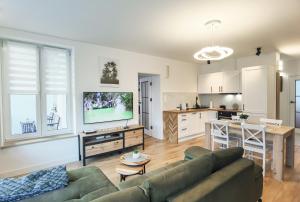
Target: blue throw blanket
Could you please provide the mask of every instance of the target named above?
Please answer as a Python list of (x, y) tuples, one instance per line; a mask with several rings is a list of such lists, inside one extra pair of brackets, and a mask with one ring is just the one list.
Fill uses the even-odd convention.
[(68, 177), (65, 166), (58, 166), (56, 167), (35, 172), (25, 176), (18, 178), (10, 178), (0, 179), (0, 202), (8, 202), (22, 200), (26, 198), (35, 196), (47, 192), (62, 188), (68, 185)]

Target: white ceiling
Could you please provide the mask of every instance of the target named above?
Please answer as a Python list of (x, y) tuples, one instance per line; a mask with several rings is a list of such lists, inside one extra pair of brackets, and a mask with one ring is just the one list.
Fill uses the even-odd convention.
[(173, 58), (185, 61), (195, 61), (192, 56), (199, 49), (210, 44), (211, 38), (204, 26), (205, 22), (212, 19), (220, 19), (223, 23), (216, 36), (216, 42), (220, 45), (232, 47), (235, 51), (233, 57), (255, 54), (255, 47), (262, 46), (265, 53), (277, 50), (290, 56), (300, 57), (300, 0), (0, 0), (0, 26), (13, 28), (67, 38), (117, 48), (159, 56)]

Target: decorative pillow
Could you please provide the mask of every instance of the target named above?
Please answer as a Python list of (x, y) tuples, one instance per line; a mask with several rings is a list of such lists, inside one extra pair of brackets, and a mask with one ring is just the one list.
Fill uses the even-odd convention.
[(22, 200), (26, 198), (35, 196), (47, 192), (62, 188), (68, 185), (68, 176), (66, 170), (66, 166), (62, 165), (52, 168), (38, 171), (22, 177), (18, 178), (8, 178), (0, 179), (0, 202), (8, 202)]

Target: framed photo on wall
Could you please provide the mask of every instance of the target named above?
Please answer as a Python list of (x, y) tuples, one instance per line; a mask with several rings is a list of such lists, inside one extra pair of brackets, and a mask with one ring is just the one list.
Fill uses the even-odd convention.
[(119, 87), (120, 82), (119, 79), (119, 64), (120, 64), (118, 59), (102, 57), (99, 57), (99, 61), (100, 81), (100, 85), (102, 86), (115, 87)]

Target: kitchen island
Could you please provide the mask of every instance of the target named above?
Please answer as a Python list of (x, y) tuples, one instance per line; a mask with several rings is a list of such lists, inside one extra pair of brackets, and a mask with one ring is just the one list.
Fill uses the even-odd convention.
[[(274, 141), (273, 142), (274, 166), (273, 173), (274, 178), (281, 182), (284, 178), (284, 170), (285, 166), (293, 168), (294, 166), (294, 154), (295, 134), (295, 130), (293, 127), (283, 126), (275, 126), (267, 125), (266, 130), (266, 139)], [(209, 121), (205, 123), (206, 148), (211, 150), (211, 124)], [(233, 133), (242, 136), (242, 130), (240, 125), (235, 123), (229, 123), (229, 133)]]

